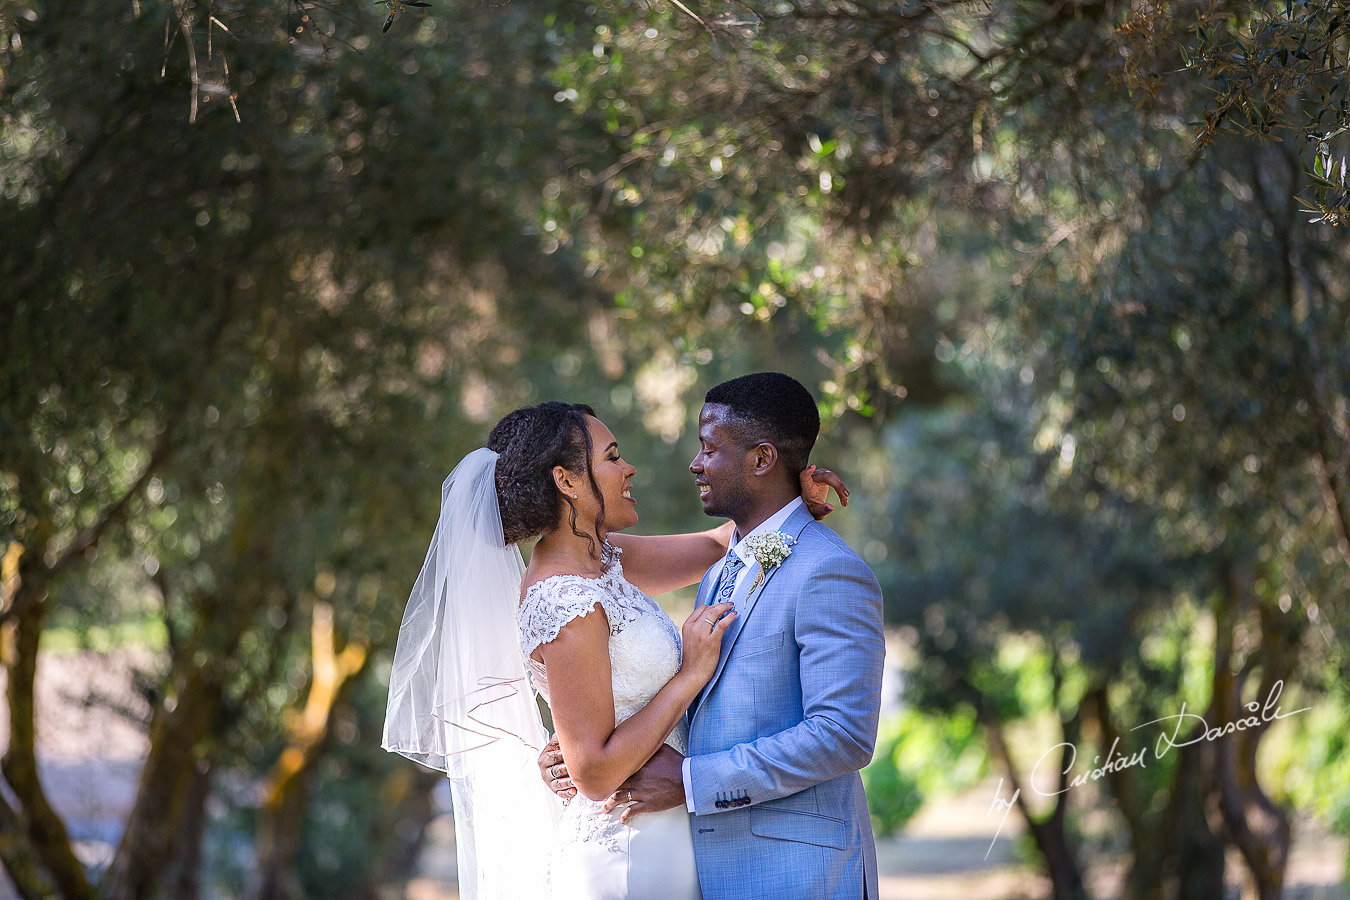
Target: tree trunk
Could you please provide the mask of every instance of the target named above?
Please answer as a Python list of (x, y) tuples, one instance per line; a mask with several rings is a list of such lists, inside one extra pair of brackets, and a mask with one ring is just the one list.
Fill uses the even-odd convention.
[[(0, 626), (0, 654), (7, 673), (6, 696), (10, 720), (9, 746), (0, 762), (0, 769), (18, 804), (13, 824), (23, 824), (26, 840), (8, 845), (16, 855), (25, 847), (30, 848), (64, 900), (94, 900), (95, 892), (74, 852), (64, 823), (52, 808), (39, 779), (35, 750), (35, 718), (34, 693), (39, 642), (48, 605), (40, 573), (41, 560), (11, 548), (4, 560), (6, 592), (9, 596), (11, 617)], [(21, 611), (17, 605), (25, 593), (30, 598)], [(26, 866), (18, 859), (20, 867), (37, 872), (37, 866)]]
[(431, 798), (434, 788), (445, 780), (445, 774), (419, 766), (400, 764), (386, 778), (382, 792), (382, 801), (374, 812), (371, 835), (376, 844), (372, 852), (381, 864), (372, 871), (371, 883), (353, 888), (346, 900), (362, 900), (378, 896), (378, 888), (386, 884), (404, 881), (412, 869), (424, 844), (425, 828), (435, 813)]
[[(1140, 797), (1138, 784), (1131, 768), (1117, 768), (1107, 773), (1104, 785), (1115, 799), (1117, 808), (1125, 822), (1129, 833), (1131, 860), (1126, 882), (1126, 895), (1133, 900), (1163, 900), (1162, 857), (1166, 848), (1157, 838), (1156, 830)], [(1085, 694), (1084, 704), (1098, 725), (1100, 749), (1106, 754), (1113, 747), (1127, 747), (1121, 755), (1129, 756), (1130, 752), (1125, 737), (1117, 726), (1111, 712), (1106, 684), (1098, 683)]]
[[(1016, 767), (1011, 757), (1000, 723), (990, 715), (983, 721), (996, 754), (1003, 763), (1020, 810), (1043, 862), (1045, 872), (1051, 882), (1053, 900), (1088, 900), (1080, 865), (1069, 842), (1065, 827), (1070, 776), (1067, 767), (1070, 752), (1067, 747), (1061, 759), (1059, 790), (1054, 808), (1050, 814), (1042, 818), (1034, 816), (1027, 802)], [(1062, 722), (1065, 744), (1072, 747), (1078, 736), (1077, 717)]]
[(290, 730), (290, 740), (269, 774), (258, 834), (258, 879), (252, 895), (255, 900), (296, 900), (302, 896), (295, 872), (309, 797), (308, 789), (315, 763), (321, 759), (331, 733), (335, 708), (363, 670), (369, 658), (365, 645), (350, 643), (339, 652), (336, 647), (332, 607), (325, 602), (316, 602), (313, 609), (311, 646), (312, 676), (305, 707)]
[[(1208, 810), (1215, 806), (1212, 784), (1214, 750), (1207, 742), (1171, 750), (1178, 755), (1167, 796), (1167, 805), (1161, 813), (1152, 813), (1147, 807), (1148, 798), (1142, 796), (1134, 768), (1122, 768), (1109, 772), (1105, 780), (1128, 827), (1132, 854), (1124, 895), (1132, 900), (1210, 900), (1223, 894), (1225, 849), (1221, 822), (1212, 822)], [(1105, 685), (1097, 685), (1085, 698), (1100, 728), (1102, 749), (1125, 744), (1125, 736), (1114, 722)], [(1120, 755), (1129, 756), (1136, 749), (1128, 746)]]
[(181, 847), (170, 882), (169, 895), (174, 900), (197, 900), (200, 896), (200, 874), (202, 863), (202, 847), (206, 826), (206, 804), (210, 794), (213, 770), (210, 761), (206, 760), (198, 766), (189, 793), (182, 826)]
[(110, 900), (148, 900), (164, 873), (163, 861), (176, 857), (183, 832), (183, 822), (198, 773), (199, 753), (221, 704), (222, 687), (213, 668), (195, 667), (188, 653), (180, 667), (180, 687), (174, 696), (157, 707), (151, 728), (149, 753), (141, 774), (136, 800), (126, 825), (118, 852), (105, 878), (104, 889)]
[[(1257, 779), (1256, 760), (1259, 743), (1269, 726), (1269, 719), (1258, 726), (1215, 740), (1215, 778), (1220, 810), (1228, 838), (1238, 848), (1252, 876), (1259, 900), (1280, 900), (1293, 834), (1287, 814), (1262, 790)], [(1261, 637), (1260, 645), (1240, 674), (1234, 674), (1231, 663), (1216, 667), (1214, 677), (1214, 704), (1211, 725), (1218, 726), (1252, 715), (1243, 705), (1243, 690), (1247, 675), (1259, 660), (1263, 675), (1255, 699), (1259, 709), (1274, 696), (1291, 669), (1291, 635), (1280, 614), (1263, 603), (1257, 607)], [(1246, 585), (1231, 571), (1225, 573), (1222, 604), (1237, 610), (1247, 597)], [(1232, 655), (1232, 625), (1219, 633), (1226, 655)]]
[(1222, 821), (1218, 817), (1213, 787), (1214, 749), (1207, 742), (1172, 751), (1180, 754), (1172, 780), (1170, 798), (1159, 833), (1162, 845), (1167, 848), (1163, 861), (1165, 875), (1172, 884), (1168, 894), (1180, 900), (1209, 900), (1224, 896), (1225, 850)]
[[(54, 533), (50, 520), (40, 515), (27, 538), (28, 546), (15, 542), (8, 545), (0, 565), (0, 658), (7, 672), (6, 699), (10, 722), (9, 746), (0, 760), (0, 769), (18, 804), (0, 824), (0, 835), (13, 826), (25, 831), (24, 840), (4, 840), (5, 848), (0, 854), (8, 869), (26, 872), (44, 870), (60, 897), (70, 900), (93, 900), (97, 894), (71, 844), (65, 825), (50, 804), (41, 785), (36, 763), (34, 691), (39, 643), (49, 604), (48, 587), (56, 576), (85, 557), (86, 550), (97, 545), (108, 528), (123, 518), (130, 503), (172, 451), (167, 427), (138, 479), (121, 497), (100, 512), (93, 525), (80, 533), (50, 565), (43, 559)], [(23, 503), (29, 509), (42, 508), (40, 503)], [(25, 489), (35, 479), (21, 479)], [(29, 862), (21, 858), (24, 853), (34, 854)]]
[(1051, 818), (1039, 822), (1029, 819), (1028, 824), (1037, 847), (1042, 856), (1052, 887), (1052, 897), (1056, 900), (1086, 900), (1087, 896), (1083, 881), (1081, 869), (1069, 845), (1062, 823)]
[(177, 858), (186, 832), (184, 821), (192, 811), (199, 764), (207, 761), (210, 746), (221, 726), (220, 716), (231, 672), (230, 661), (265, 600), (265, 590), (236, 580), (232, 585), (231, 605), (205, 604), (226, 610), (220, 618), (203, 610), (197, 631), (176, 661), (169, 683), (175, 688), (155, 710), (150, 732), (150, 750), (141, 774), (137, 795), (116, 855), (102, 886), (109, 900), (150, 900), (165, 876), (164, 861)]
[(231, 661), (243, 637), (267, 602), (267, 586), (253, 583), (269, 551), (265, 537), (274, 532), (259, 525), (250, 508), (242, 508), (235, 518), (228, 544), (229, 561), (222, 565), (219, 582), (227, 587), (199, 599), (196, 629), (173, 663), (165, 699), (155, 708), (150, 730), (150, 750), (140, 778), (137, 795), (116, 854), (102, 885), (109, 900), (150, 900), (166, 873), (164, 863), (177, 857), (199, 763), (205, 756), (214, 732), (223, 726), (218, 719), (232, 671)]
[(252, 900), (302, 900), (303, 891), (296, 872), (308, 801), (308, 787), (311, 775), (311, 767), (307, 765), (286, 777), (284, 784), (275, 786), (271, 789), (260, 819), (257, 841), (256, 883), (251, 892)]
[[(56, 889), (28, 838), (26, 827), (19, 814), (6, 800), (4, 794), (0, 792), (0, 860), (18, 892), (26, 900), (34, 900), (55, 896)], [(21, 543), (13, 542), (7, 548), (0, 566), (0, 608), (11, 609), (20, 583), (19, 564), (24, 552)], [(8, 668), (15, 648), (10, 647), (10, 628), (0, 625), (0, 662)]]
[(0, 862), (23, 900), (44, 900), (57, 896), (56, 887), (41, 864), (15, 811), (0, 793)]

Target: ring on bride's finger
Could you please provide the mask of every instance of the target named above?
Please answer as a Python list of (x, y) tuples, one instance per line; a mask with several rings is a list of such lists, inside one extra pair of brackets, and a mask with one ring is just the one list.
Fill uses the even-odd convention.
[(704, 621), (711, 626), (715, 626), (716, 623), (713, 619), (705, 618)]
[(630, 803), (633, 802), (633, 796), (630, 788), (627, 792), (627, 798)]

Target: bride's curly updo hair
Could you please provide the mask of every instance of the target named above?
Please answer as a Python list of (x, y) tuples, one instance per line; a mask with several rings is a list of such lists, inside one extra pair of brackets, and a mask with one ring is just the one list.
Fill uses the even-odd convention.
[(570, 508), (570, 527), (574, 533), (591, 541), (593, 553), (597, 547), (592, 537), (577, 530), (577, 510), (572, 498), (558, 491), (552, 475), (553, 468), (560, 465), (574, 473), (584, 472), (601, 505), (595, 538), (603, 542), (598, 527), (604, 516), (604, 501), (591, 470), (592, 442), (584, 420), (586, 416), (595, 416), (594, 410), (588, 405), (550, 401), (535, 406), (520, 408), (506, 415), (493, 427), (488, 437), (487, 447), (499, 454), (495, 469), (495, 481), (505, 543), (510, 545), (536, 537), (559, 526), (560, 518), (559, 497)]

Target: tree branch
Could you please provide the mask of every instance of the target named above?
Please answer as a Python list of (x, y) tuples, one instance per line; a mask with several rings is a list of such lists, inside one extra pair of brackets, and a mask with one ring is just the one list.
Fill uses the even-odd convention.
[(0, 626), (11, 618), (24, 615), (39, 601), (47, 583), (97, 543), (110, 525), (122, 518), (130, 501), (139, 493), (172, 453), (171, 429), (166, 426), (141, 475), (119, 499), (102, 511), (94, 525), (80, 533), (60, 557), (50, 565), (43, 565), (36, 574), (36, 578), (30, 576), (14, 586), (12, 593), (7, 592), (5, 607), (0, 610)]

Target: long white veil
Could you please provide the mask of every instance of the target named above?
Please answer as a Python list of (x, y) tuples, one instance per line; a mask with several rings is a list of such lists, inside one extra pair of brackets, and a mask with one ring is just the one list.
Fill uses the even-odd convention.
[(440, 517), (423, 568), (413, 588), (400, 629), (390, 679), (383, 747), (448, 774), (452, 787), (461, 897), (465, 900), (512, 900), (546, 895), (547, 852), (562, 805), (539, 778), (536, 758), (548, 738), (521, 658), (514, 615), (525, 566), (517, 546), (505, 546), (494, 480), (497, 453), (484, 448), (468, 454), (443, 483)]

